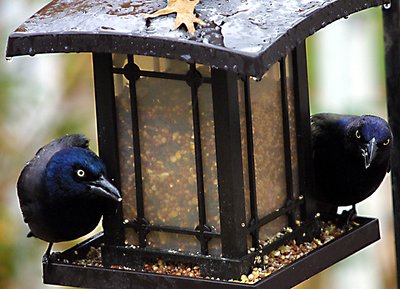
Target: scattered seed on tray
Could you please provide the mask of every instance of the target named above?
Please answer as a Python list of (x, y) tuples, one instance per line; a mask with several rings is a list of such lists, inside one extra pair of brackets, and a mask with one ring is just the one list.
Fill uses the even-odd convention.
[[(336, 238), (360, 225), (354, 222), (348, 229), (343, 229), (339, 228), (334, 224), (330, 222), (323, 222), (320, 236), (312, 241), (298, 244), (293, 240), (266, 254), (257, 255), (254, 260), (254, 265), (248, 275), (244, 274), (228, 281), (249, 284), (253, 284), (267, 277), (273, 273), (287, 265), (291, 264), (295, 261)], [(161, 274), (198, 278), (215, 279), (219, 279), (206, 276), (202, 276), (200, 270), (200, 266), (196, 265), (175, 264), (159, 260), (154, 263), (145, 263), (142, 271)], [(103, 267), (100, 248), (91, 247), (86, 259), (80, 259), (72, 262), (66, 259), (62, 260), (63, 263), (85, 266)], [(109, 268), (124, 270), (137, 271), (133, 268), (119, 265), (114, 265)], [(271, 243), (271, 241), (267, 241), (262, 244), (266, 245)], [(275, 240), (283, 233), (278, 233), (276, 238), (272, 238)]]

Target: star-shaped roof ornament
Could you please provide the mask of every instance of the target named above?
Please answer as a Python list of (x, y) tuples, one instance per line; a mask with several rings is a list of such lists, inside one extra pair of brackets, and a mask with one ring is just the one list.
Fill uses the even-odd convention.
[(200, 0), (167, 0), (168, 2), (166, 7), (157, 11), (152, 14), (146, 14), (145, 17), (146, 19), (151, 18), (155, 18), (163, 15), (167, 15), (173, 13), (177, 13), (175, 23), (174, 30), (181, 26), (182, 24), (185, 25), (189, 33), (193, 34), (195, 31), (194, 23), (202, 25), (207, 24), (202, 20), (198, 18), (194, 15), (195, 6), (199, 3)]

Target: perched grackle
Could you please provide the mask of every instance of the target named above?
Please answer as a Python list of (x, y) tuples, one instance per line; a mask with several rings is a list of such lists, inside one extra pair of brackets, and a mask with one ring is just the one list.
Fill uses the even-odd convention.
[(312, 148), (316, 187), (313, 197), (318, 201), (336, 206), (352, 206), (351, 215), (356, 216), (355, 204), (367, 198), (378, 188), (386, 174), (390, 169), (389, 161), (392, 144), (392, 134), (388, 123), (380, 117), (368, 115), (359, 116), (328, 113), (322, 113), (311, 116)]
[(72, 240), (91, 232), (97, 225), (104, 211), (105, 203), (109, 201), (121, 201), (121, 196), (118, 190), (105, 178), (106, 170), (104, 163), (88, 147), (88, 139), (82, 135), (67, 135), (61, 138), (53, 140), (38, 151), (33, 159), (26, 164), (19, 177), (17, 184), (17, 192), (23, 217), (30, 229), (29, 237), (35, 237), (50, 243), (46, 253), (48, 258), (53, 243)]

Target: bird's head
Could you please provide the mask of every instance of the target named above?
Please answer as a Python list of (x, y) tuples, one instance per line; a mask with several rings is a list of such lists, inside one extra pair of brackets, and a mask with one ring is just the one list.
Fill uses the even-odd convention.
[(54, 194), (66, 194), (64, 196), (94, 198), (108, 198), (117, 201), (122, 201), (121, 196), (117, 188), (110, 183), (105, 177), (106, 171), (104, 163), (98, 156), (88, 149), (77, 147), (72, 147), (58, 151), (49, 161), (45, 173), (46, 186), (50, 197)]
[(364, 162), (365, 169), (369, 168), (373, 162), (377, 163), (388, 160), (392, 143), (392, 135), (391, 130), (387, 122), (381, 117), (365, 115), (351, 120), (346, 127), (346, 138), (348, 147), (354, 151), (355, 149), (358, 155)]

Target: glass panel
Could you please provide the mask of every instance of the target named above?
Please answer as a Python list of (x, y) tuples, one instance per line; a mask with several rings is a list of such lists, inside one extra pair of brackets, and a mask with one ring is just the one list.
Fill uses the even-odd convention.
[(132, 228), (126, 228), (125, 231), (125, 245), (137, 245), (139, 244), (138, 239), (138, 235), (134, 229)]
[(238, 92), (240, 115), (241, 142), (242, 150), (242, 154), (243, 176), (244, 187), (245, 199), (245, 204), (246, 218), (247, 224), (249, 223), (251, 218), (250, 195), (249, 179), (248, 158), (247, 136), (246, 119), (245, 96), (245, 92), (244, 94), (245, 88), (244, 81), (238, 79)]
[(214, 230), (220, 232), (219, 200), (218, 192), (217, 169), (216, 159), (215, 138), (214, 118), (213, 111), (212, 90), (210, 84), (203, 84), (198, 88), (198, 96), (200, 116), (200, 125), (203, 163), (203, 169), (204, 185), (206, 208), (207, 224)]
[(295, 100), (293, 71), (292, 58), (290, 54), (286, 59), (287, 85), (288, 106), (289, 118), (289, 122), (291, 150), (292, 177), (293, 179), (293, 188), (294, 196), (297, 197), (299, 196), (299, 182), (298, 161), (297, 146), (296, 123)]
[(209, 66), (200, 64), (196, 64), (196, 69), (201, 73), (203, 77), (211, 77), (211, 67)]
[(123, 68), (127, 62), (127, 56), (124, 54), (113, 54), (113, 67), (118, 68)]
[(184, 227), (193, 229), (198, 225), (197, 194), (193, 128), (190, 87), (184, 82), (180, 81), (142, 77), (136, 82), (138, 109), (143, 181), (145, 209), (145, 217), (152, 223)]
[(259, 236), (261, 241), (265, 241), (270, 239), (274, 237), (279, 232), (283, 231), (283, 228), (287, 226), (288, 220), (287, 216), (285, 215), (284, 215), (280, 217), (265, 225), (261, 227), (259, 232), (260, 232)]
[(250, 80), (250, 86), (253, 128), (254, 152), (257, 194), (258, 213), (260, 217), (264, 216), (283, 206), (286, 200), (286, 183), (283, 135), (282, 112), (280, 82), (280, 74), (279, 63), (275, 63), (264, 76), (261, 81)]
[(186, 74), (189, 68), (188, 64), (185, 62), (163, 58), (161, 58), (146, 56), (135, 55), (134, 62), (138, 65), (141, 70), (161, 72), (165, 72), (181, 74)]
[(248, 234), (247, 237), (247, 248), (252, 249), (250, 248), (254, 248), (253, 245), (253, 239), (251, 234)]
[[(138, 106), (143, 185), (145, 208), (145, 218), (152, 223), (194, 229), (198, 224), (198, 217), (196, 175), (191, 99), (191, 92), (185, 81), (181, 81), (142, 77), (136, 83), (136, 95)], [(130, 94), (129, 89), (129, 81), (122, 75), (114, 74), (115, 87), (118, 137), (122, 190), (124, 194), (124, 200), (123, 207), (124, 219), (134, 220), (137, 216), (135, 184), (135, 171), (133, 149), (133, 138)], [(203, 84), (198, 91), (201, 135), (207, 220), (207, 224), (215, 231), (220, 231), (219, 206), (215, 147), (214, 120), (213, 114), (211, 84)], [(186, 74), (189, 67), (185, 62), (142, 56), (134, 56), (135, 63), (143, 70)], [(185, 245), (181, 238), (167, 240), (172, 234), (166, 234), (166, 237), (156, 237), (164, 243), (174, 243), (181, 247), (188, 246), (193, 248), (199, 245), (194, 243)], [(127, 64), (127, 55), (113, 54), (114, 67), (121, 68)], [(137, 235), (133, 229), (126, 229), (126, 241), (130, 244), (137, 244)], [(212, 241), (210, 245), (210, 251), (218, 253), (221, 249), (220, 242)], [(197, 65), (200, 71), (210, 77), (210, 68), (203, 65)], [(192, 236), (188, 239), (194, 240)], [(163, 90), (159, 88), (169, 88)]]
[(149, 248), (164, 249), (170, 250), (181, 251), (195, 253), (200, 253), (201, 247), (200, 249), (200, 244), (198, 240), (195, 236), (179, 234), (160, 232), (150, 232), (147, 237), (147, 244)]
[[(131, 109), (129, 87), (129, 83), (123, 75), (114, 74), (115, 100), (117, 119), (117, 125), (118, 145), (120, 165), (121, 185), (121, 189), (123, 196), (123, 209), (124, 219), (132, 220), (136, 218), (137, 214), (136, 205), (135, 178), (133, 147), (133, 136), (131, 114)], [(114, 55), (113, 61), (114, 67), (123, 67), (126, 60), (126, 55)], [(127, 241), (131, 244), (137, 244), (137, 236), (134, 230), (127, 230), (125, 232)]]
[(213, 256), (222, 256), (222, 252), (221, 239), (217, 238), (214, 238), (210, 240), (208, 244), (209, 250), (209, 254)]

